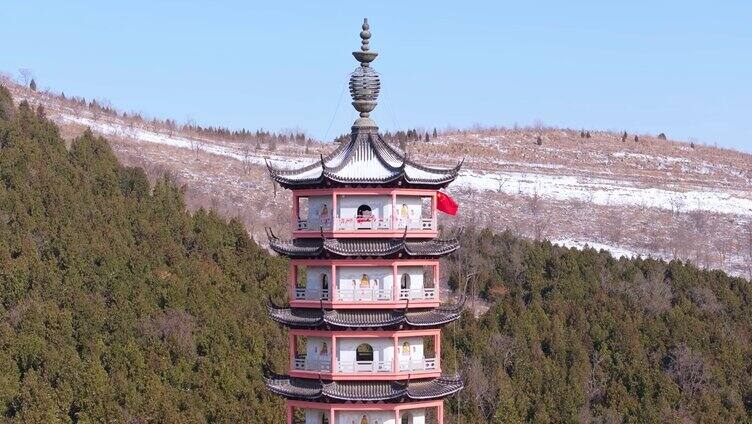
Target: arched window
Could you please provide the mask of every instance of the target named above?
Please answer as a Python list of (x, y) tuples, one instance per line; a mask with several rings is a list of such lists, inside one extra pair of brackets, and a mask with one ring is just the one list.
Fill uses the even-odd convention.
[(372, 362), (374, 357), (373, 352), (373, 347), (365, 343), (360, 345), (356, 349), (356, 361), (361, 362)]
[(361, 419), (360, 424), (369, 424), (369, 422), (367, 416), (364, 414)]
[(324, 203), (320, 211), (319, 216), (322, 221), (324, 221), (328, 219), (329, 215), (329, 210), (326, 203)]
[(412, 424), (412, 414), (408, 412), (407, 412), (403, 414), (401, 418), (401, 424)]
[(358, 206), (357, 212), (357, 216), (360, 217), (370, 217), (372, 214), (372, 210), (370, 206), (365, 204)]
[(404, 273), (401, 278), (401, 284), (400, 286), (402, 290), (406, 290), (410, 288), (410, 276), (408, 273)]
[(320, 356), (328, 356), (328, 346), (326, 342), (322, 342), (321, 348), (320, 351)]
[(324, 273), (321, 277), (321, 286), (322, 290), (328, 290), (329, 286), (328, 281), (328, 275)]

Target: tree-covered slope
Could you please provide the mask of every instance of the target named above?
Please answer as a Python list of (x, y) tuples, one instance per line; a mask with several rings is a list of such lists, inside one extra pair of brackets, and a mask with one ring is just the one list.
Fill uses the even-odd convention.
[(606, 252), (568, 250), (550, 244), (525, 241), (508, 235), (469, 231), (464, 237), (464, 249), (449, 262), (455, 281), (465, 272), (476, 273), (471, 288), (492, 301), (490, 310), (478, 320), (466, 316), (446, 334), (445, 347), (456, 345), (458, 352), (447, 353), (446, 362), (454, 363), (457, 354), (468, 385), (460, 398), (463, 423), (508, 422), (579, 422), (628, 423), (751, 422), (752, 413), (752, 306), (752, 291), (749, 282), (717, 271), (702, 271), (690, 265), (649, 260), (615, 260)]
[[(141, 170), (119, 166), (106, 141), (86, 133), (66, 148), (55, 127), (26, 104), (15, 110), (6, 91), (0, 87), (0, 410), (6, 422), (79, 422), (168, 423), (179, 422), (282, 423), (282, 402), (266, 392), (260, 375), (263, 364), (271, 362), (279, 372), (286, 369), (287, 341), (283, 331), (267, 318), (264, 303), (267, 296), (283, 297), (286, 264), (252, 243), (242, 225), (202, 210), (188, 214), (180, 190), (164, 178), (151, 185)], [(751, 422), (752, 406), (752, 292), (746, 280), (676, 262), (616, 259), (605, 253), (572, 250), (472, 229), (463, 235), (463, 250), (446, 261), (451, 283), (472, 274), (470, 292), (489, 301), (490, 311), (476, 319), (469, 312), (444, 332), (443, 365), (449, 372), (458, 366), (468, 385), (459, 397), (447, 401), (449, 422), (475, 423), (556, 422)]]
[(277, 423), (283, 420), (281, 402), (267, 393), (260, 377), (262, 363), (285, 358), (283, 332), (266, 317), (265, 300), (267, 294), (280, 294), (287, 269), (283, 261), (270, 256), (250, 240), (241, 223), (223, 220), (212, 212), (187, 213), (180, 190), (165, 179), (157, 182), (152, 189), (143, 171), (119, 166), (106, 141), (86, 133), (67, 149), (54, 126), (24, 104), (14, 110), (6, 90), (0, 86), (0, 410), (7, 421), (48, 423), (65, 422), (242, 422)]

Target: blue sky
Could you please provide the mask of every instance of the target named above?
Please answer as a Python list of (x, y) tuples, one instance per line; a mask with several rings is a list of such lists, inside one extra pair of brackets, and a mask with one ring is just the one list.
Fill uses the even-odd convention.
[(370, 17), (373, 49), (381, 53), (373, 66), (381, 75), (383, 88), (380, 104), (373, 115), (383, 129), (523, 125), (539, 122), (564, 127), (655, 133), (664, 132), (671, 137), (752, 151), (752, 2), (635, 1), (625, 2), (573, 2), (369, 1), (349, 2), (147, 1), (108, 2), (3, 0), (0, 10), (0, 71), (13, 72), (22, 67), (33, 69), (39, 86), (91, 98), (106, 98), (121, 109), (236, 128), (301, 129), (318, 138), (346, 133), (355, 116), (344, 88), (349, 73), (358, 65), (349, 53), (359, 47), (358, 29), (364, 16)]

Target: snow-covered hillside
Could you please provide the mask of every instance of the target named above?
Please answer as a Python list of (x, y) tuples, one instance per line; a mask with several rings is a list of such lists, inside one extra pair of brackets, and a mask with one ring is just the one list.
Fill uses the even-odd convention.
[[(416, 142), (408, 145), (411, 156), (422, 161), (450, 165), (461, 157), (467, 158), (462, 173), (448, 191), (461, 203), (461, 223), (509, 229), (525, 236), (546, 238), (564, 246), (581, 248), (585, 246), (612, 251), (615, 256), (655, 256), (688, 259), (704, 266), (722, 268), (736, 274), (748, 274), (752, 249), (752, 156), (739, 152), (660, 139), (647, 135), (629, 134), (624, 142), (621, 133), (590, 131), (591, 138), (580, 137), (580, 131), (546, 128), (496, 129), (445, 133), (427, 142)], [(143, 167), (153, 174), (167, 172), (184, 183), (192, 205), (211, 206), (227, 214), (240, 216), (255, 234), (261, 234), (265, 224), (287, 229), (288, 193), (276, 190), (266, 176), (265, 160), (289, 166), (311, 162), (334, 147), (330, 144), (283, 144), (270, 151), (269, 146), (254, 146), (172, 130), (74, 106), (58, 98), (11, 85), (16, 99), (43, 105), (48, 116), (59, 124), (66, 135), (74, 136), (87, 127), (109, 138), (122, 161)], [(446, 221), (451, 226), (458, 220)]]

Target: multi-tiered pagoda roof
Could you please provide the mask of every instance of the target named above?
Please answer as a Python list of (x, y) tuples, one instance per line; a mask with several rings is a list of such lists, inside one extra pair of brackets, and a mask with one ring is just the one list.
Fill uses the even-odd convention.
[(267, 234), (271, 249), (280, 254), (292, 258), (361, 258), (365, 257), (386, 258), (437, 258), (451, 253), (458, 249), (459, 243), (457, 239), (451, 239), (447, 240), (435, 239), (423, 241), (410, 241), (405, 238), (391, 239), (360, 239), (310, 238), (286, 240), (280, 239), (269, 230)]
[(296, 169), (282, 170), (269, 165), (270, 177), (284, 187), (293, 189), (347, 186), (411, 187), (418, 188), (443, 188), (453, 181), (457, 176), (462, 164), (461, 162), (451, 168), (428, 167), (410, 160), (405, 154), (383, 140), (376, 128), (358, 126), (354, 126), (350, 140), (342, 144), (329, 155), (312, 164)]
[(332, 310), (308, 308), (288, 308), (276, 306), (270, 301), (268, 307), (269, 316), (275, 321), (291, 328), (316, 329), (324, 329), (328, 328), (341, 329), (403, 329), (436, 328), (459, 319), (465, 302), (424, 310), (412, 310), (408, 309), (390, 310)]
[[(361, 65), (351, 74), (349, 86), (353, 105), (360, 115), (353, 125), (349, 141), (342, 144), (328, 155), (309, 165), (294, 169), (281, 169), (268, 164), (271, 178), (285, 188), (294, 189), (353, 186), (358, 187), (374, 186), (381, 187), (404, 187), (437, 189), (445, 187), (457, 177), (462, 163), (450, 168), (433, 167), (420, 164), (408, 158), (406, 154), (383, 140), (376, 124), (370, 117), (370, 113), (377, 105), (377, 99), (380, 89), (380, 79), (378, 73), (369, 65), (378, 55), (368, 48), (368, 40), (364, 38), (363, 50), (352, 53)], [(363, 35), (369, 32), (365, 29)]]
[(376, 381), (366, 381), (362, 382), (350, 381), (328, 381), (297, 378), (281, 375), (275, 375), (266, 378), (266, 384), (270, 391), (290, 399), (326, 402), (398, 402), (408, 400), (426, 400), (439, 399), (460, 391), (463, 387), (463, 383), (459, 376), (444, 376), (430, 380), (402, 382)]

